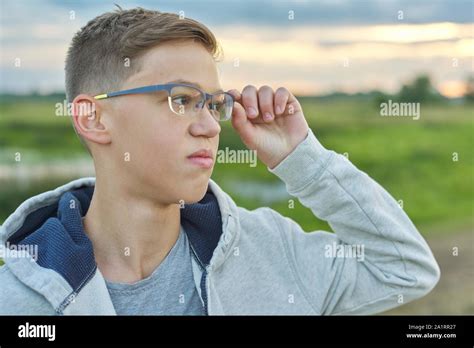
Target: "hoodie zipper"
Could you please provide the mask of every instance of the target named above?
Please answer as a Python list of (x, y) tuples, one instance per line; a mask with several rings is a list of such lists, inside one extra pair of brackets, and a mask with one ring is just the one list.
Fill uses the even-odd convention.
[[(203, 301), (205, 314), (207, 317), (208, 313), (208, 303), (207, 288), (206, 283), (208, 274), (207, 269), (200, 260), (191, 242), (189, 242), (190, 248), (192, 252), (194, 258), (197, 262), (203, 272), (200, 283), (201, 293), (201, 297)], [(228, 229), (229, 221), (231, 217), (230, 213), (229, 215), (226, 223), (226, 227), (222, 230), (224, 234)]]
[(79, 287), (66, 297), (56, 310), (57, 315), (63, 315), (64, 310), (72, 303), (75, 302), (75, 299), (84, 286), (93, 278), (96, 273), (97, 269), (97, 267), (94, 268), (94, 269), (86, 278), (80, 285)]
[(201, 285), (200, 283), (201, 288), (201, 292), (204, 304), (204, 311), (206, 316), (208, 316), (209, 315), (208, 310), (207, 288), (206, 285), (207, 275), (207, 271), (204, 271), (203, 275), (201, 279)]
[(201, 292), (201, 296), (204, 304), (204, 310), (206, 317), (208, 314), (208, 307), (207, 290), (206, 286), (207, 272), (206, 268), (202, 263), (198, 257), (192, 245), (192, 243), (189, 243), (194, 259), (196, 260), (202, 271), (203, 272), (200, 283)]

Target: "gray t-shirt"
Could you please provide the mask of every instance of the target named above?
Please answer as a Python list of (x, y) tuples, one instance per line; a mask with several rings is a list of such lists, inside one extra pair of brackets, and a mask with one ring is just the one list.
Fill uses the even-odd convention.
[(194, 282), (191, 262), (192, 255), (186, 234), (181, 226), (178, 239), (166, 257), (150, 276), (135, 283), (130, 284), (106, 282), (113, 304), (118, 315), (205, 315), (203, 305), (198, 293)]

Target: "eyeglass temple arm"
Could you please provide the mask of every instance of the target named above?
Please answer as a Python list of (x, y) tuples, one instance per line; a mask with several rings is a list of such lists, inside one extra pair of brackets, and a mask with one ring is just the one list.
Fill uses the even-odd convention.
[(167, 89), (167, 86), (155, 85), (151, 85), (153, 86), (148, 86), (131, 89), (120, 91), (110, 93), (102, 94), (101, 94), (94, 96), (94, 99), (98, 100), (124, 95), (133, 94), (146, 93), (158, 91)]

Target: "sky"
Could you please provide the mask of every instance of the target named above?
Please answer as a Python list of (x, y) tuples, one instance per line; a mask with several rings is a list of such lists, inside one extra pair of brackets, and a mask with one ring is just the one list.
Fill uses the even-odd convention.
[(218, 64), (223, 89), (242, 88), (249, 83), (258, 86), (265, 84), (275, 88), (283, 86), (300, 95), (323, 94), (338, 91), (353, 93), (377, 89), (392, 93), (419, 74), (428, 74), (439, 91), (446, 96), (455, 97), (463, 94), (467, 75), (473, 74), (474, 36), (474, 0), (326, 0), (302, 1), (279, 0), (173, 1), (145, 0), (141, 1), (43, 0), (0, 0), (0, 93), (27, 93), (35, 91), (42, 93), (64, 91), (64, 62), (68, 46), (74, 34), (91, 19), (101, 13), (114, 10), (114, 2), (125, 8), (141, 7), (180, 14), (202, 22), (212, 30), (223, 48), (224, 60)]

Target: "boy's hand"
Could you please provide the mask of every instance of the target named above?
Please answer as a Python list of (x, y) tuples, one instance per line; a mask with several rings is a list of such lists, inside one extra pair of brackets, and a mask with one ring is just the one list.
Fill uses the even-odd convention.
[(273, 169), (304, 140), (308, 132), (308, 125), (303, 114), (302, 108), (298, 101), (286, 88), (280, 87), (274, 92), (270, 86), (264, 86), (257, 90), (253, 85), (247, 85), (241, 93), (234, 89), (229, 91), (235, 99), (232, 117), (232, 124), (245, 144), (249, 149), (256, 150), (258, 158), (268, 167)]

